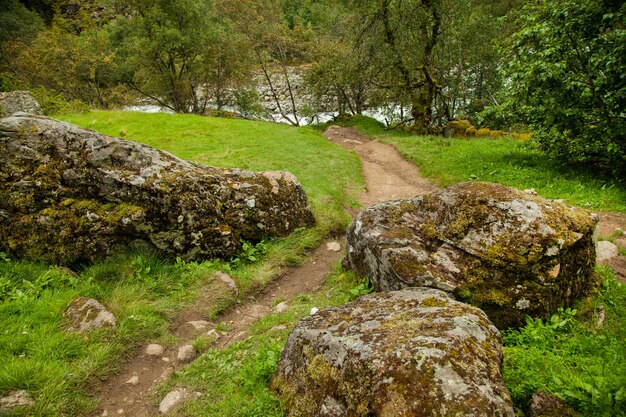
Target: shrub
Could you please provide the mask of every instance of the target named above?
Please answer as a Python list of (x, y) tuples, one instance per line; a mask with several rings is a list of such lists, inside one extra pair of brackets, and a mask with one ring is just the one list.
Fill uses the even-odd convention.
[(509, 99), (505, 106), (521, 120), (531, 126), (543, 151), (565, 162), (591, 163), (618, 175), (626, 171), (626, 120), (624, 116), (624, 103), (626, 99), (626, 78), (624, 74), (624, 57), (626, 53), (626, 30), (623, 23), (626, 16), (626, 8), (622, 2), (595, 0), (549, 0), (540, 2), (528, 2), (518, 20), (520, 29), (513, 37), (507, 74), (510, 86)]

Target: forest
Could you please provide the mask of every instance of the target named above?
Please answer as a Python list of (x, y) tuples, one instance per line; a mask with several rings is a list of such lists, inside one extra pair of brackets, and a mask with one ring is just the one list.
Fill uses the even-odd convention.
[[(625, 164), (626, 36), (624, 4), (617, 0), (547, 0), (528, 2), (514, 0), (276, 0), (262, 2), (251, 0), (138, 0), (128, 1), (106, 0), (4, 0), (0, 6), (0, 91), (27, 89), (33, 92), (49, 114), (90, 108), (109, 109), (150, 102), (175, 113), (215, 114), (225, 108), (247, 118), (265, 118), (254, 81), (266, 82), (283, 121), (296, 125), (305, 117), (325, 112), (333, 114), (360, 114), (370, 109), (382, 109), (388, 126), (417, 133), (476, 135), (476, 131), (530, 132), (543, 151), (567, 164), (581, 163), (596, 167), (604, 175), (623, 176)], [(294, 102), (292, 69), (296, 68), (310, 94), (301, 106)], [(282, 106), (271, 75), (281, 77), (288, 87)]]

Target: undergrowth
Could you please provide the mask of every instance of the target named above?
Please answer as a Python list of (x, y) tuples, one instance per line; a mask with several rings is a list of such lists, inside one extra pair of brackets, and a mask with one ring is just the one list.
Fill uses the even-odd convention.
[(626, 416), (626, 325), (626, 286), (618, 282), (610, 269), (601, 267), (597, 269), (604, 277), (603, 285), (597, 297), (578, 304), (578, 309), (561, 309), (548, 320), (528, 318), (526, 326), (518, 330), (510, 330), (503, 333), (505, 362), (504, 369), (505, 383), (511, 394), (516, 407), (521, 410), (526, 409), (533, 394), (541, 389), (556, 395), (571, 405), (584, 416), (593, 417)]

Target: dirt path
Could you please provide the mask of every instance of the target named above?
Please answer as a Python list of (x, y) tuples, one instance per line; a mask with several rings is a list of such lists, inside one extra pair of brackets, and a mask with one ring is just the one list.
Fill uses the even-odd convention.
[(359, 201), (363, 206), (368, 206), (379, 202), (397, 199), (408, 198), (433, 191), (437, 188), (427, 180), (420, 176), (419, 169), (401, 157), (397, 150), (392, 146), (370, 140), (352, 127), (330, 126), (325, 133), (326, 137), (335, 143), (355, 151), (362, 161), (362, 167), (368, 189), (360, 196)]
[[(175, 346), (167, 347), (158, 355), (147, 355), (145, 346), (137, 356), (130, 359), (122, 371), (102, 385), (99, 391), (101, 406), (97, 416), (155, 416), (159, 414), (159, 404), (158, 385), (165, 380), (174, 372), (183, 368), (186, 363), (177, 360), (179, 348), (192, 342), (196, 336), (207, 332), (212, 326), (204, 313), (211, 298), (201, 298), (194, 306), (183, 311), (172, 321), (171, 330), (180, 340)], [(411, 197), (432, 191), (436, 188), (420, 176), (418, 169), (402, 158), (394, 147), (369, 140), (355, 129), (331, 126), (325, 134), (328, 139), (344, 147), (354, 150), (361, 158), (367, 189), (359, 196), (359, 202), (364, 206), (384, 201)], [(246, 328), (269, 312), (279, 300), (291, 301), (299, 294), (314, 291), (322, 286), (333, 265), (340, 259), (341, 251), (327, 249), (329, 241), (319, 247), (302, 267), (287, 269), (283, 275), (268, 285), (263, 292), (222, 314), (216, 321), (227, 325), (229, 332), (219, 338), (215, 347), (224, 347), (247, 336)], [(341, 247), (344, 239), (340, 237)]]

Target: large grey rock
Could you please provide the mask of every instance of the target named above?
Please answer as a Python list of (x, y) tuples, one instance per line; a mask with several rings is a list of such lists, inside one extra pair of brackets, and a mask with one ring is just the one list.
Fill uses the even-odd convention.
[(340, 307), (321, 309), (314, 315), (301, 320), (292, 331), (282, 352), (277, 371), (270, 384), (287, 406), (289, 416), (442, 416), (501, 416), (514, 417), (511, 399), (501, 379), (502, 355), (499, 332), (479, 309), (455, 300), (443, 291), (427, 288), (413, 288), (400, 291), (372, 294)]
[(0, 92), (0, 117), (5, 117), (13, 115), (17, 113), (27, 113), (35, 115), (44, 115), (39, 104), (33, 96), (27, 91), (13, 91), (11, 92)]
[(559, 307), (569, 305), (596, 285), (593, 273), (595, 254), (592, 236), (597, 219), (588, 212), (500, 185), (485, 183), (464, 183), (409, 200), (382, 203), (363, 210), (349, 227), (347, 236), (349, 265), (358, 275), (367, 275), (375, 288), (380, 291), (416, 286), (434, 287), (453, 293), (460, 299), (482, 308), (499, 328), (522, 325), (526, 316), (549, 316)]
[(104, 135), (45, 117), (20, 115), (0, 120), (0, 250), (20, 257), (45, 260), (66, 264), (97, 259), (123, 249), (132, 242), (148, 242), (166, 255), (196, 260), (234, 255), (240, 246), (240, 239), (256, 241), (265, 236), (285, 236), (296, 228), (314, 225), (314, 219), (305, 192), (295, 177), (289, 173), (269, 172), (256, 173), (234, 169), (222, 169), (195, 164), (145, 145)]
[(83, 333), (89, 330), (105, 327), (116, 327), (116, 320), (115, 316), (96, 300), (80, 296), (73, 300), (63, 313), (63, 327), (69, 332)]

